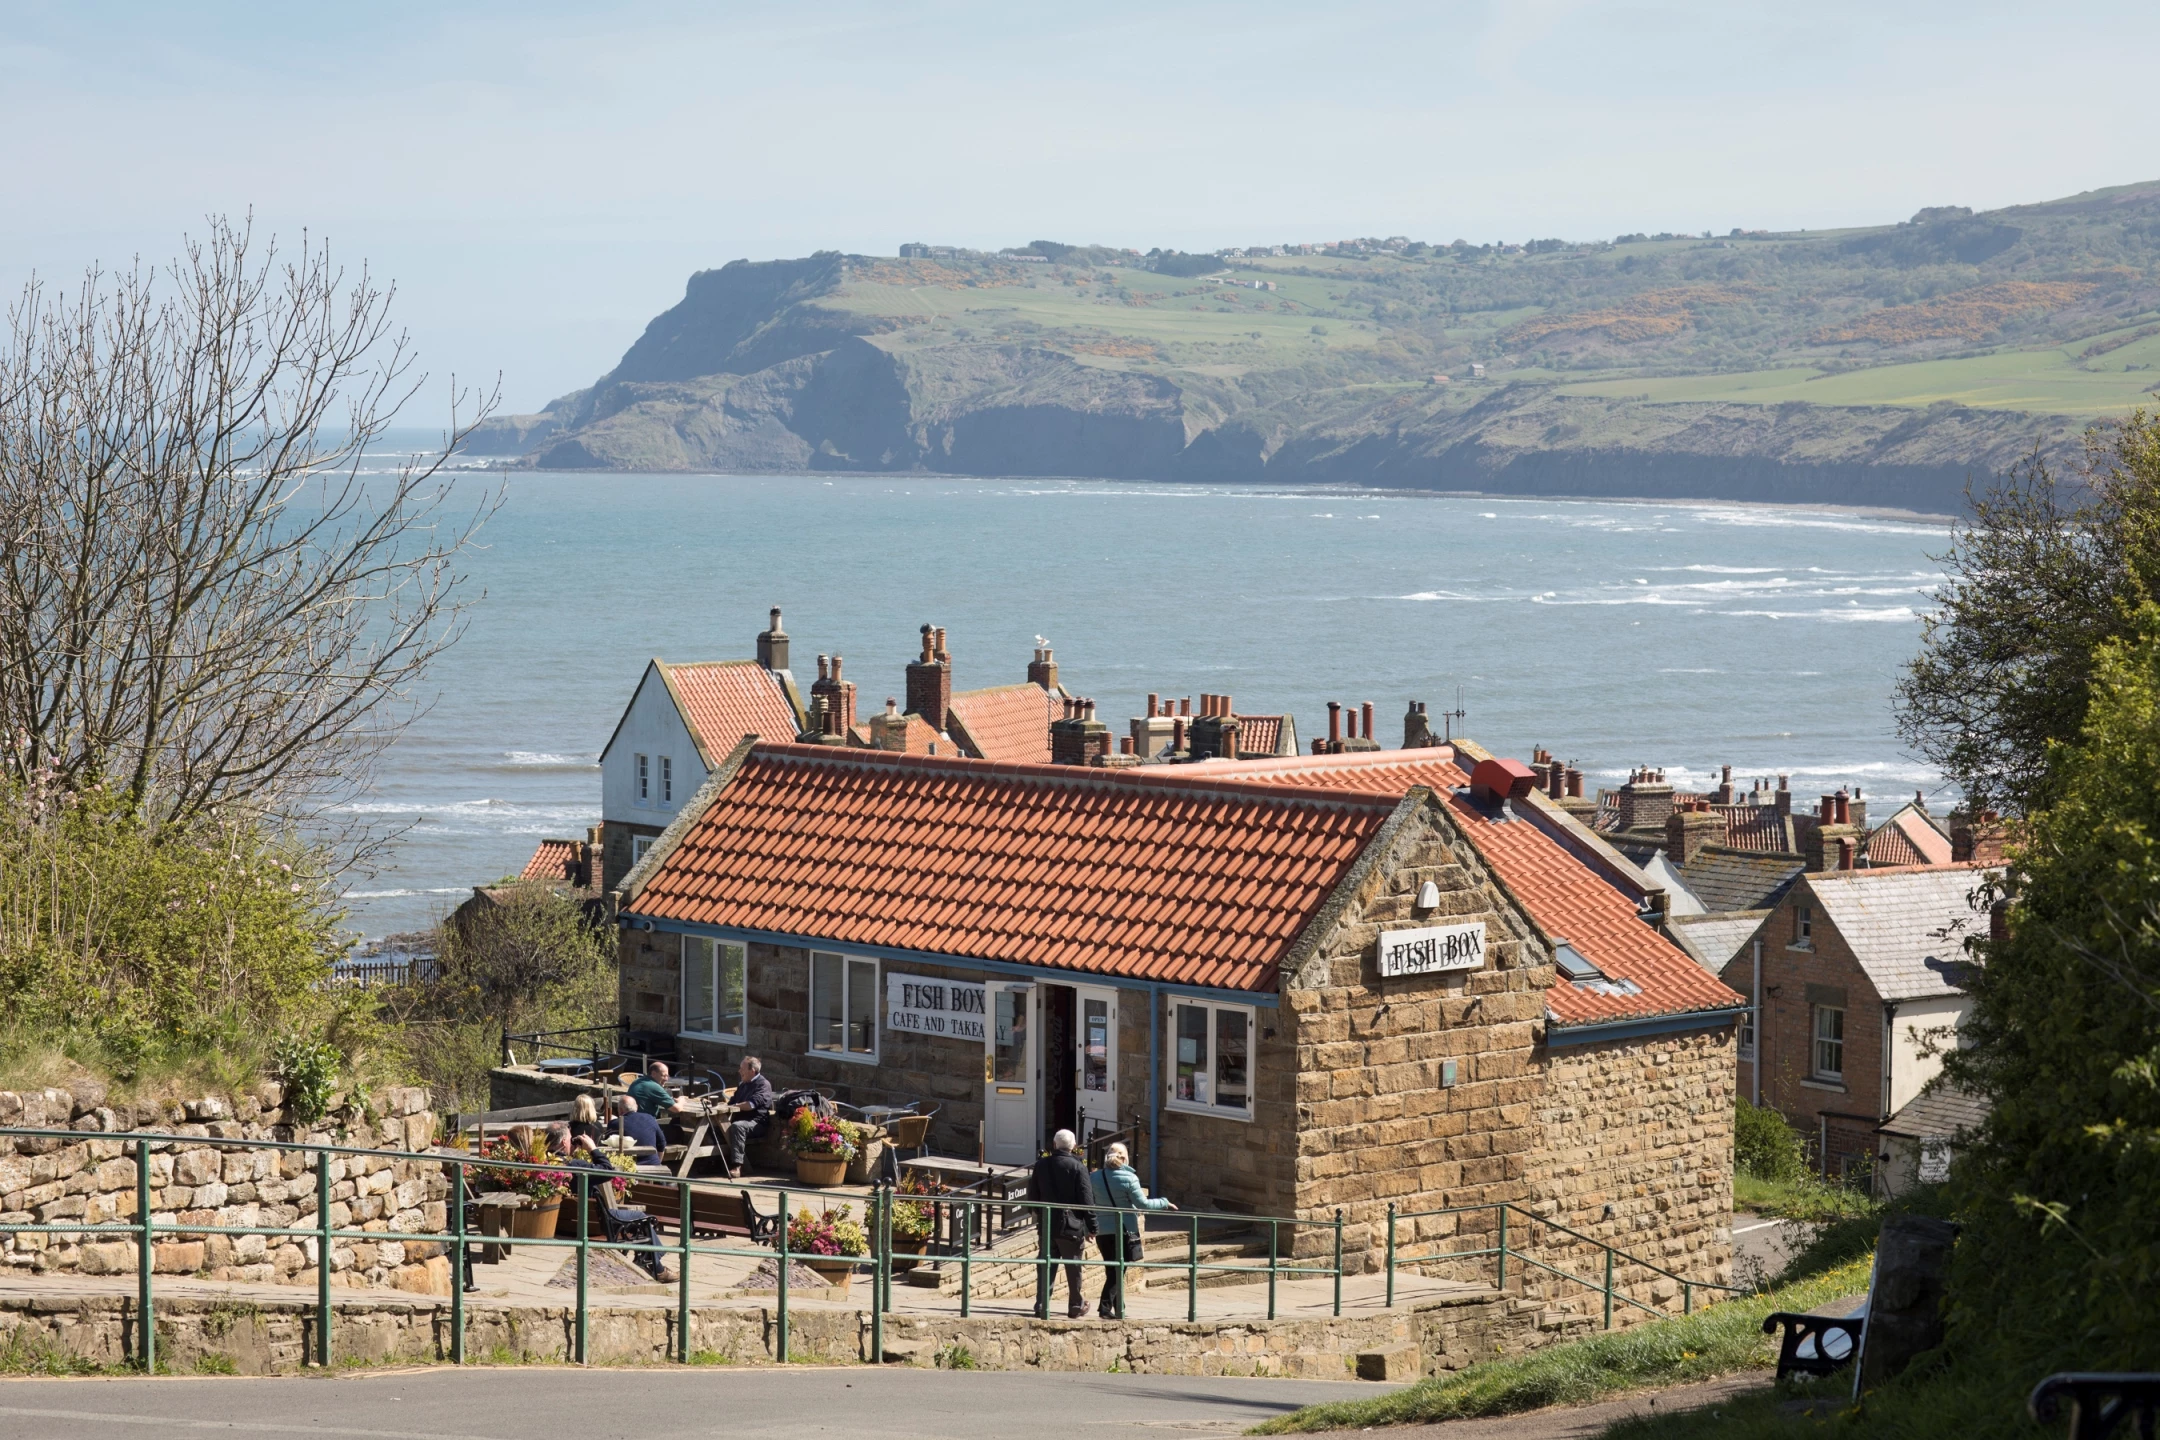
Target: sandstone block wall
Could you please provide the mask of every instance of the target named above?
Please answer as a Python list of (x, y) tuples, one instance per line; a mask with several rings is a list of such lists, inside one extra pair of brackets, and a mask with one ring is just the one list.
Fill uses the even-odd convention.
[[(155, 1239), (155, 1270), (204, 1278), (307, 1285), (316, 1283), (316, 1240), (190, 1233), (185, 1225), (275, 1227), (316, 1224), (317, 1184), (313, 1155), (237, 1145), (189, 1145), (187, 1139), (294, 1141), (369, 1148), (425, 1150), (436, 1140), (436, 1120), (425, 1088), (384, 1090), (367, 1109), (347, 1108), (306, 1129), (287, 1123), (279, 1087), (268, 1083), (242, 1099), (109, 1105), (101, 1087), (86, 1083), (74, 1091), (0, 1092), (0, 1125), (95, 1132), (103, 1138), (69, 1141), (53, 1136), (0, 1136), (0, 1224), (113, 1223), (138, 1216), (135, 1132), (186, 1136), (153, 1149), (149, 1157), (150, 1203), (155, 1224), (177, 1228)], [(352, 1154), (329, 1157), (331, 1224), (382, 1237), (332, 1242), (330, 1264), (334, 1284), (448, 1294), (451, 1268), (443, 1246), (399, 1237), (446, 1229), (448, 1179), (433, 1163)], [(139, 1261), (134, 1237), (63, 1232), (7, 1235), (0, 1262), (12, 1274), (133, 1275)]]

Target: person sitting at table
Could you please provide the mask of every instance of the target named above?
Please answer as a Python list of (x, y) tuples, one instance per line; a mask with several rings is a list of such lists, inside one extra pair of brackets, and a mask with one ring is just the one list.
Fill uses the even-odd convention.
[(600, 1116), (597, 1103), (591, 1094), (580, 1094), (574, 1102), (573, 1115), (568, 1127), (572, 1153), (588, 1153), (605, 1136), (606, 1127)]
[(691, 1102), (678, 1099), (666, 1086), (671, 1073), (666, 1063), (655, 1060), (648, 1064), (646, 1074), (631, 1083), (628, 1093), (642, 1111), (658, 1122), (693, 1113), (697, 1107)]
[[(1097, 1246), (1105, 1261), (1132, 1263), (1142, 1258), (1139, 1210), (1176, 1210), (1176, 1206), (1166, 1198), (1149, 1198), (1130, 1167), (1129, 1152), (1121, 1141), (1105, 1148), (1103, 1167), (1091, 1174), (1091, 1185), (1097, 1206), (1119, 1208), (1120, 1214), (1098, 1216)], [(1121, 1270), (1114, 1264), (1106, 1266), (1098, 1313), (1105, 1319), (1124, 1319)]]
[(774, 1108), (774, 1098), (770, 1081), (762, 1075), (762, 1064), (758, 1057), (745, 1055), (738, 1068), (739, 1083), (732, 1094), (728, 1108), (731, 1117), (726, 1127), (725, 1157), (730, 1178), (740, 1173), (745, 1163), (749, 1143), (769, 1130)]
[[(648, 1212), (641, 1208), (616, 1205), (613, 1191), (604, 1187), (607, 1183), (621, 1178), (621, 1172), (595, 1157), (589, 1148), (575, 1152), (568, 1122), (555, 1121), (548, 1126), (548, 1138), (551, 1150), (557, 1150), (569, 1156), (567, 1163), (572, 1169), (598, 1172), (589, 1183), (589, 1192), (599, 1198), (606, 1213), (605, 1229), (608, 1239), (641, 1246), (658, 1244), (658, 1235)], [(637, 1249), (625, 1251), (627, 1257), (656, 1281), (670, 1281), (674, 1278), (654, 1250)]]
[(666, 1139), (657, 1120), (641, 1111), (635, 1099), (625, 1096), (615, 1100), (616, 1118), (610, 1128), (611, 1135), (624, 1137), (637, 1146), (646, 1148), (651, 1153), (637, 1155), (639, 1166), (658, 1166), (666, 1147)]

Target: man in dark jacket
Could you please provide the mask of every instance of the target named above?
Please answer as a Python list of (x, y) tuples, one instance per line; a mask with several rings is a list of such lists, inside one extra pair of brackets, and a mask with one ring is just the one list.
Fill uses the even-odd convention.
[[(1085, 1253), (1086, 1243), (1097, 1227), (1091, 1209), (1093, 1197), (1086, 1165), (1074, 1153), (1077, 1138), (1070, 1130), (1060, 1130), (1053, 1136), (1051, 1153), (1041, 1157), (1033, 1168), (1029, 1190), (1030, 1200), (1080, 1208), (1049, 1208), (1038, 1212), (1038, 1223), (1043, 1233), (1045, 1256), (1075, 1262)], [(1082, 1268), (1077, 1262), (1064, 1265), (1069, 1297), (1068, 1318), (1080, 1318), (1088, 1312), (1083, 1293)], [(1056, 1265), (1042, 1265), (1038, 1273), (1037, 1319), (1047, 1319)]]
[(738, 1066), (738, 1084), (730, 1098), (724, 1144), (727, 1172), (731, 1179), (738, 1176), (746, 1163), (747, 1151), (752, 1140), (769, 1131), (774, 1109), (774, 1096), (770, 1081), (762, 1075), (761, 1059), (745, 1055)]

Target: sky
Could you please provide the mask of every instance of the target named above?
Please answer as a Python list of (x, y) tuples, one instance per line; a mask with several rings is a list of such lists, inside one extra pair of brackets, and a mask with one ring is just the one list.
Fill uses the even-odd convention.
[(0, 292), (79, 277), (87, 265), (167, 260), (210, 213), (244, 214), (288, 246), (305, 231), (397, 286), (396, 310), (431, 377), (402, 419), (441, 424), (452, 382), (501, 385), (503, 409), (527, 412), (603, 373), (696, 269), (826, 249), (888, 255), (908, 239), (992, 248), (1043, 240), (1186, 249), (1397, 234), (1438, 242), (1608, 237), (1628, 231), (1827, 228), (1894, 222), (1929, 204), (1993, 207), (2156, 178), (2147, 86), (2108, 61), (2160, 46), (2160, 4), (2135, 3), (1569, 3), (1095, 3), (556, 4), (29, 4), (0, 0)]

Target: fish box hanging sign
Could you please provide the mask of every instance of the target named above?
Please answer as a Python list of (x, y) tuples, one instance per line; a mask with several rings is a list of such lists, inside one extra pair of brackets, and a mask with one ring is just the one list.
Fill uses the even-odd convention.
[(1481, 921), (1445, 926), (1383, 931), (1379, 938), (1379, 975), (1384, 978), (1481, 969), (1485, 961), (1485, 924)]

